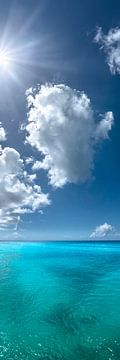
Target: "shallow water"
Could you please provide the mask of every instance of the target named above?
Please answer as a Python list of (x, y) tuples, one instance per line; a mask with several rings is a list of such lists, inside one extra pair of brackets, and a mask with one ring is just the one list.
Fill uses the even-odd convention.
[(0, 243), (0, 359), (7, 360), (90, 360), (120, 360), (120, 243), (85, 243), (67, 242), (65, 243), (55, 242), (53, 243)]

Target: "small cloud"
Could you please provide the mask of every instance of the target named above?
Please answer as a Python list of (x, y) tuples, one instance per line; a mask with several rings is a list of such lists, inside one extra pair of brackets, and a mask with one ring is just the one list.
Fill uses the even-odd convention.
[(1, 126), (1, 122), (0, 124), (0, 142), (2, 142), (6, 140), (6, 134), (5, 129)]
[(91, 233), (90, 238), (92, 239), (99, 238), (103, 237), (102, 238), (108, 235), (113, 229), (112, 225), (111, 225), (106, 222), (105, 223), (101, 225), (96, 227), (94, 231)]
[(103, 119), (101, 120), (96, 129), (96, 140), (101, 139), (99, 138), (103, 139), (107, 139), (109, 136), (109, 131), (111, 130), (114, 123), (114, 117), (112, 112), (110, 111), (106, 113), (105, 114), (105, 115)]
[(34, 160), (35, 159), (31, 156), (32, 157), (27, 157), (25, 160), (26, 165), (33, 164)]
[(40, 161), (36, 160), (33, 165), (32, 168), (33, 171), (37, 170), (35, 171), (37, 171), (41, 169), (42, 168), (43, 170), (43, 163)]
[(95, 37), (94, 40), (98, 45), (99, 43), (100, 49), (102, 49), (103, 50), (106, 56), (106, 61), (112, 74), (116, 74), (116, 73), (120, 74), (120, 28), (116, 27), (109, 30), (107, 35), (104, 34), (101, 27), (99, 27), (98, 29), (97, 27), (97, 32)]
[(39, 210), (38, 213), (40, 213), (42, 216), (44, 214), (43, 210)]

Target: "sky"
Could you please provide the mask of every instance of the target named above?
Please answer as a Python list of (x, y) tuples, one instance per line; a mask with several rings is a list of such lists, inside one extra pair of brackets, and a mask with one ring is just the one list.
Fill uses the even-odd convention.
[(119, 222), (120, 202), (120, 171), (119, 164), (120, 142), (120, 7), (119, 1), (109, 2), (94, 0), (60, 0), (29, 0), (13, 1), (6, 0), (0, 2), (0, 82), (1, 86), (0, 97), (0, 240), (21, 240), (25, 241), (44, 240), (120, 240), (120, 226)]

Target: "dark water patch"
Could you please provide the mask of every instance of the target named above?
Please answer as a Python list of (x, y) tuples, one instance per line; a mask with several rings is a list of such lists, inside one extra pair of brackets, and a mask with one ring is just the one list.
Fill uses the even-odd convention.
[(95, 254), (93, 250), (93, 254), (88, 254), (84, 255), (84, 262), (82, 257), (77, 259), (72, 257), (70, 262), (69, 260), (69, 256), (66, 262), (63, 259), (62, 263), (60, 262), (52, 262), (52, 261), (48, 264), (46, 264), (46, 271), (50, 274), (55, 276), (65, 287), (69, 287), (77, 296), (82, 297), (88, 293), (95, 288), (98, 283), (106, 276), (112, 272), (117, 272), (120, 268), (120, 252), (117, 254), (115, 251), (114, 253), (110, 252), (102, 252), (102, 254), (96, 253)]
[(88, 316), (82, 317), (80, 319), (80, 325), (90, 327), (96, 326), (96, 325), (99, 321), (97, 317), (94, 315), (89, 315), (91, 316), (86, 317)]
[(45, 318), (46, 322), (58, 328), (63, 332), (70, 335), (71, 333), (72, 335), (78, 330), (78, 326), (76, 321), (75, 320), (74, 316), (74, 312), (72, 308), (63, 303), (58, 303), (46, 316)]
[(100, 278), (104, 276), (104, 271), (99, 272), (94, 270), (94, 272), (90, 267), (84, 268), (80, 268), (76, 267), (76, 268), (69, 267), (69, 268), (63, 265), (59, 266), (55, 266), (49, 265), (48, 270), (48, 272), (54, 275), (61, 283), (64, 287), (68, 287), (71, 288), (72, 292), (75, 296), (75, 294), (80, 297), (84, 295), (93, 289), (98, 281), (98, 279), (102, 279)]

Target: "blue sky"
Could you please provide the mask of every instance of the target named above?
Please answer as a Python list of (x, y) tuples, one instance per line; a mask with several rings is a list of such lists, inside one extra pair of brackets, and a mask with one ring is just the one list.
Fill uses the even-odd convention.
[(120, 77), (120, 6), (119, 1), (109, 2), (109, 10), (107, 2), (92, 1), (44, 0), (8, 1), (0, 2), (0, 77), (1, 81), (0, 104), (0, 142), (1, 146), (0, 163), (0, 239), (7, 240), (51, 240), (120, 239), (119, 211), (120, 205), (120, 172), (119, 168), (120, 138), (120, 103), (119, 99)]

